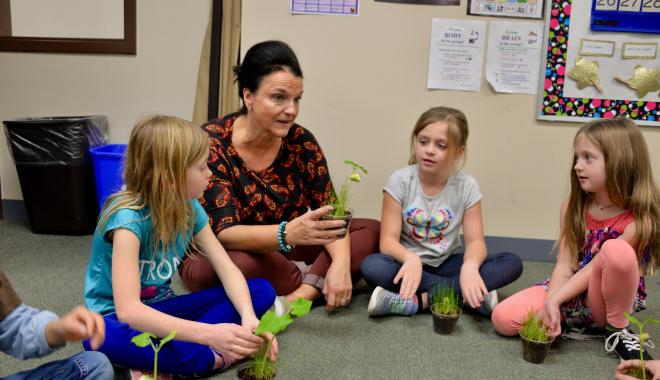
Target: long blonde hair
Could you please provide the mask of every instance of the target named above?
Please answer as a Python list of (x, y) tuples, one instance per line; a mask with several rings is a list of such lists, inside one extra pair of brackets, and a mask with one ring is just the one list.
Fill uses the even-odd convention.
[(193, 209), (189, 201), (186, 177), (187, 168), (206, 156), (208, 147), (208, 135), (199, 127), (188, 121), (176, 117), (156, 115), (146, 117), (138, 121), (131, 132), (125, 158), (124, 177), (126, 189), (109, 197), (105, 204), (99, 224), (101, 228), (112, 214), (123, 208), (136, 210), (147, 209), (153, 225), (152, 241), (146, 244), (155, 256), (159, 249), (167, 253), (176, 243), (177, 235), (188, 236), (192, 235), (194, 220)]
[[(456, 157), (456, 154), (460, 147), (466, 147), (469, 132), (467, 119), (464, 113), (456, 109), (448, 107), (438, 106), (425, 111), (418, 119), (411, 135), (410, 144), (411, 155), (408, 163), (411, 165), (418, 163), (415, 156), (415, 141), (419, 133), (428, 125), (438, 122), (446, 122), (448, 126), (448, 147), (452, 157)], [(459, 162), (453, 164), (455, 169), (460, 168), (464, 163), (466, 156), (466, 152), (464, 152)]]
[[(578, 136), (584, 136), (601, 150), (604, 156), (606, 177), (606, 189), (613, 204), (634, 214), (636, 231), (634, 248), (640, 263), (646, 249), (649, 253), (649, 258), (647, 263), (653, 272), (657, 266), (660, 258), (660, 195), (654, 181), (647, 145), (638, 125), (628, 119), (619, 118), (612, 120), (600, 119), (592, 121), (582, 126), (575, 136), (574, 143)], [(583, 247), (586, 230), (585, 216), (589, 205), (593, 198), (591, 194), (582, 190), (578, 179), (574, 172), (575, 158), (571, 167), (571, 189), (563, 219), (563, 226), (559, 237), (570, 253), (572, 264), (577, 262), (578, 254)]]

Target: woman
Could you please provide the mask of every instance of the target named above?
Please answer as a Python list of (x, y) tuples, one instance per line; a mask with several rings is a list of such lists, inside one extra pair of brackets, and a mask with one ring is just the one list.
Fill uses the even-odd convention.
[[(303, 91), (302, 72), (295, 54), (287, 44), (279, 41), (266, 41), (255, 45), (248, 50), (242, 64), (234, 69), (244, 107), (240, 111), (209, 122), (202, 127), (210, 134), (210, 149), (209, 166), (213, 173), (202, 203), (210, 217), (212, 228), (234, 262), (248, 278), (261, 277), (270, 281), (278, 294), (292, 300), (302, 297), (311, 301), (324, 294), (328, 310), (347, 305), (351, 301), (352, 282), (359, 273), (360, 264), (366, 255), (378, 251), (379, 221), (365, 219), (354, 219), (345, 238), (339, 238), (345, 231), (344, 222), (319, 220), (332, 209), (323, 205), (333, 191), (325, 157), (315, 138), (308, 130), (294, 123), (299, 111), (299, 104)], [(192, 291), (219, 285), (219, 280), (206, 257), (197, 254), (181, 263), (179, 271), (184, 282)]]

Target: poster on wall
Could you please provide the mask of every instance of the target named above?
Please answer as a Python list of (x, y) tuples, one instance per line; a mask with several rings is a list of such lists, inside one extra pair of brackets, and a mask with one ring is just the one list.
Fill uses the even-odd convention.
[(471, 15), (523, 18), (542, 19), (544, 4), (543, 0), (469, 0), (466, 14)]
[(584, 121), (596, 118), (628, 117), (641, 125), (660, 126), (660, 58), (658, 54), (658, 34), (648, 33), (630, 33), (622, 31), (593, 31), (590, 24), (590, 11), (593, 1), (551, 0), (547, 0), (545, 31), (546, 57), (542, 66), (536, 117), (541, 120), (566, 121)]
[(428, 89), (444, 89), (470, 91), (480, 91), (481, 76), (486, 30), (486, 22), (435, 18), (432, 21), (432, 30), (427, 85)]
[(496, 92), (536, 94), (537, 90), (542, 42), (543, 27), (540, 23), (518, 22), (508, 22), (494, 21), (489, 24), (487, 58), (486, 79)]
[(359, 0), (328, 0), (324, 1), (318, 0), (291, 0), (290, 7), (291, 14), (309, 14), (332, 15), (350, 15), (357, 16), (359, 13)]
[(433, 5), (449, 5), (456, 6), (460, 5), (460, 0), (374, 0), (377, 2), (399, 3), (406, 4), (412, 4)]

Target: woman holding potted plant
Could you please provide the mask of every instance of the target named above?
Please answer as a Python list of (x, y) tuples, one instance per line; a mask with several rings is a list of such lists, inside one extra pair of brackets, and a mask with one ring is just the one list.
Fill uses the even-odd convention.
[[(458, 169), (465, 155), (468, 133), (467, 119), (461, 111), (446, 107), (434, 107), (422, 114), (418, 120), (411, 136), (411, 154), (410, 165), (394, 172), (390, 177), (384, 189), (380, 241), (381, 252), (367, 257), (361, 267), (365, 279), (375, 286), (368, 308), (369, 315), (397, 314), (410, 315), (429, 307), (443, 284), (450, 284), (470, 307), (488, 316), (498, 300), (495, 290), (512, 282), (522, 274), (522, 262), (512, 253), (487, 254), (483, 230), (480, 190), (474, 178)], [(466, 246), (463, 252), (459, 236), (461, 228)]]
[[(240, 111), (209, 122), (202, 127), (209, 133), (211, 142), (209, 165), (212, 171), (211, 183), (204, 195), (202, 203), (210, 217), (213, 231), (247, 278), (261, 277), (270, 281), (278, 294), (292, 301), (300, 297), (310, 300), (325, 296), (328, 310), (350, 303), (353, 278), (359, 274), (359, 267), (364, 257), (377, 250), (379, 224), (376, 220), (353, 219), (346, 238), (340, 238), (346, 231), (346, 223), (341, 220), (319, 220), (333, 209), (324, 205), (334, 192), (324, 155), (318, 143), (310, 131), (295, 123), (303, 90), (302, 72), (294, 51), (282, 41), (267, 41), (256, 44), (248, 50), (243, 62), (234, 69), (243, 105)], [(184, 261), (179, 269), (182, 279), (190, 289), (195, 290), (217, 286), (218, 279), (205, 256), (197, 255)]]

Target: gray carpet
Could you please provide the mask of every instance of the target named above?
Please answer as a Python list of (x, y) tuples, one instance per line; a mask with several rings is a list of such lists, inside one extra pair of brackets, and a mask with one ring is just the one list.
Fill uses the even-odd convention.
[[(562, 340), (557, 348), (551, 350), (544, 364), (538, 365), (527, 363), (521, 357), (520, 339), (497, 336), (487, 318), (465, 313), (459, 320), (456, 332), (444, 337), (433, 332), (431, 318), (428, 314), (411, 317), (390, 317), (371, 319), (367, 317), (366, 311), (371, 289), (364, 284), (357, 288), (351, 305), (329, 316), (322, 307), (314, 308), (309, 315), (297, 321), (279, 336), (281, 350), (278, 373), (279, 379), (399, 379), (422, 378), (449, 379), (611, 379), (618, 361), (616, 357), (603, 351), (603, 339), (587, 341)], [(53, 310), (60, 315), (82, 302), (83, 275), (90, 249), (91, 236), (76, 237), (32, 234), (26, 224), (0, 221), (0, 269), (4, 271), (27, 303), (33, 306)], [(49, 357), (22, 362), (5, 355), (0, 355), (0, 377), (56, 359), (63, 358), (81, 350), (80, 344), (70, 344)], [(521, 279), (499, 292), (504, 297), (541, 279), (548, 277), (553, 265), (546, 263), (525, 262), (525, 269)], [(660, 296), (656, 279), (648, 277), (649, 309), (640, 315), (648, 317), (660, 317)], [(235, 369), (213, 377), (217, 379), (236, 378)], [(648, 331), (660, 341), (660, 327), (652, 326)], [(185, 292), (177, 276), (174, 290)]]

